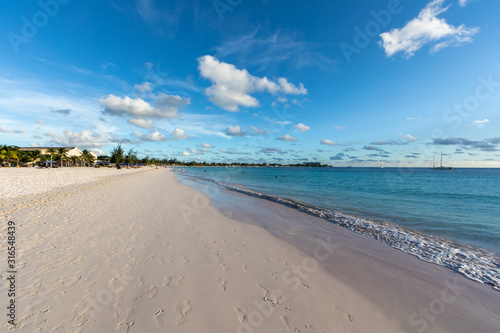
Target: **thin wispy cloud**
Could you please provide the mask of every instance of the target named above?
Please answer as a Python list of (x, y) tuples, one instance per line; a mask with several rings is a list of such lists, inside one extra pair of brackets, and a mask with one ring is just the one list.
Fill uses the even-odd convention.
[(270, 34), (265, 34), (263, 29), (258, 28), (247, 34), (234, 39), (228, 40), (221, 45), (214, 48), (216, 56), (220, 58), (234, 57), (238, 62), (247, 64), (251, 67), (258, 67), (260, 71), (284, 62), (295, 68), (316, 67), (324, 70), (334, 68), (337, 63), (318, 50), (321, 46), (300, 39), (296, 34), (279, 30)]
[(382, 40), (380, 43), (384, 49), (387, 57), (391, 57), (397, 53), (402, 52), (406, 58), (412, 57), (419, 49), (428, 44), (431, 46), (431, 53), (435, 53), (444, 48), (452, 46), (457, 46), (473, 40), (470, 38), (480, 30), (476, 27), (468, 27), (463, 24), (459, 26), (454, 26), (447, 23), (445, 19), (438, 16), (448, 10), (450, 6), (443, 7), (444, 0), (434, 0), (427, 4), (425, 8), (419, 13), (418, 17), (410, 21), (402, 29), (393, 29), (388, 32), (380, 34)]

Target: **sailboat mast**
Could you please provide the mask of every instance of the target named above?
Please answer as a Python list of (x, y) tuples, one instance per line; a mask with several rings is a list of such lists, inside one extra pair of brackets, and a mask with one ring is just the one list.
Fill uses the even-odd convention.
[(442, 169), (442, 153), (441, 151), (441, 157), (440, 166)]

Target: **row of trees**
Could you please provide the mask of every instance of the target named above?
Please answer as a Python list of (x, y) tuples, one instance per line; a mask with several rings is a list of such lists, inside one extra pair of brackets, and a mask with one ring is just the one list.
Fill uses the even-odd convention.
[(81, 165), (86, 166), (91, 164), (95, 161), (93, 155), (87, 150), (82, 150), (82, 156), (68, 156), (64, 148), (51, 148), (47, 149), (47, 154), (42, 154), (40, 150), (29, 151), (25, 151), (16, 146), (10, 146), (4, 145), (0, 147), (0, 163), (9, 165), (13, 164), (17, 165), (27, 163), (33, 163), (49, 161), (55, 161), (62, 167), (63, 165), (68, 166), (74, 166)]

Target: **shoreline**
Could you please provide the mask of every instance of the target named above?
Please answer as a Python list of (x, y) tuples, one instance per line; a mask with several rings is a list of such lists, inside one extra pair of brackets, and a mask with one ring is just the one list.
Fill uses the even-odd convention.
[[(378, 242), (333, 225), (323, 220), (277, 204), (235, 193), (221, 192), (214, 199), (186, 185), (181, 184), (170, 169), (159, 169), (101, 181), (76, 188), (65, 195), (67, 188), (47, 202), (33, 195), (30, 205), (13, 207), (2, 200), (6, 217), (19, 223), (19, 293), (18, 332), (30, 332), (35, 329), (60, 331), (161, 332), (167, 330), (179, 332), (287, 332), (291, 331), (312, 332), (418, 332), (426, 326), (429, 332), (489, 332), (500, 325), (500, 317), (496, 312), (499, 299), (496, 292), (489, 287), (469, 280), (442, 267), (423, 262)], [(418, 308), (426, 308), (432, 317), (423, 317)], [(0, 293), (6, 292), (3, 284)]]
[(205, 182), (232, 192), (237, 193), (275, 203), (324, 220), (356, 233), (376, 240), (386, 244), (395, 249), (418, 258), (419, 260), (451, 269), (474, 281), (491, 285), (495, 290), (500, 292), (500, 271), (496, 264), (500, 259), (499, 254), (491, 251), (450, 240), (426, 234), (401, 225), (323, 208), (310, 205), (291, 199), (259, 192), (248, 188), (240, 184), (221, 182), (189, 174), (175, 173), (182, 182), (197, 188), (196, 183)]

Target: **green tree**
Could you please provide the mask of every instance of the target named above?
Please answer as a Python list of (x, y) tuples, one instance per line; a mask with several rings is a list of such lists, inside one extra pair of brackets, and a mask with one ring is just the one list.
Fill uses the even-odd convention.
[(122, 163), (122, 162), (124, 158), (124, 151), (120, 144), (114, 148), (113, 149), (111, 152), (111, 160), (110, 158), (111, 163), (119, 164)]
[(57, 151), (57, 159), (59, 160), (60, 166), (61, 168), (63, 165), (63, 159), (64, 161), (67, 157), (67, 154), (65, 149), (63, 148), (59, 148)]
[(82, 153), (82, 158), (84, 162), (84, 166), (86, 166), (86, 163), (88, 163), (90, 167), (90, 165), (93, 161), (94, 163), (94, 158), (92, 154), (87, 150), (83, 150)]
[(52, 168), (53, 155), (57, 154), (56, 153), (56, 150), (54, 148), (50, 148), (46, 151), (49, 153), (50, 157), (50, 167)]

